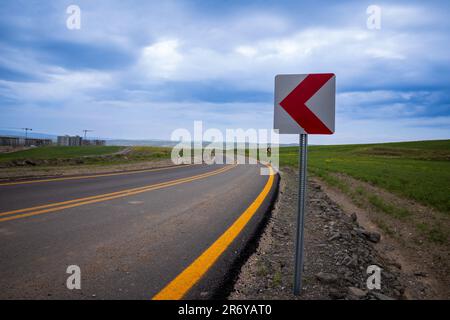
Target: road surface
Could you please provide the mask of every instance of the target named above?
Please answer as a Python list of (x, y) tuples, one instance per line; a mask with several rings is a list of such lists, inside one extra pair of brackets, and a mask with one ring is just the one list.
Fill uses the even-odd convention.
[[(270, 206), (277, 184), (277, 176), (263, 176), (259, 174), (261, 165), (191, 165), (133, 172), (49, 179), (0, 184), (0, 299), (152, 299), (210, 298), (226, 281), (227, 276)], [(67, 278), (72, 275), (65, 272), (70, 265), (80, 266), (81, 274), (81, 289), (69, 290), (66, 285)]]

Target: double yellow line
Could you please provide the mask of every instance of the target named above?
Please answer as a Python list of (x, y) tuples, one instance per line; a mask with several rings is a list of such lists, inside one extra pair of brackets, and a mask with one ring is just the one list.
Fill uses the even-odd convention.
[(197, 180), (219, 174), (227, 171), (236, 166), (237, 165), (230, 165), (217, 170), (189, 177), (136, 188), (129, 189), (115, 192), (65, 201), (38, 206), (15, 210), (0, 213), (0, 222), (18, 219), (42, 214), (80, 206), (128, 196), (159, 189)]

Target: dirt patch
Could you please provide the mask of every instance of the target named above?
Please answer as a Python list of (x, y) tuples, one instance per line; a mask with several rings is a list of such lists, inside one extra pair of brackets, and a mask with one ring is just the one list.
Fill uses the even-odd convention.
[[(450, 255), (448, 238), (449, 220), (444, 214), (410, 200), (399, 197), (369, 184), (341, 174), (334, 174), (346, 187), (346, 192), (330, 186), (321, 181), (317, 180), (331, 199), (340, 205), (345, 213), (356, 215), (359, 223), (367, 229), (381, 234), (381, 241), (375, 246), (378, 251), (401, 266), (401, 282), (405, 284), (405, 297), (412, 299), (450, 299)], [(382, 203), (376, 202), (372, 199), (382, 199)], [(439, 227), (437, 234), (432, 231)]]
[[(244, 265), (228, 299), (391, 299), (404, 299), (405, 286), (400, 282), (400, 270), (395, 262), (377, 252), (374, 244), (381, 238), (379, 234), (365, 229), (360, 226), (354, 216), (349, 216), (333, 201), (325, 193), (317, 181), (310, 179), (308, 183), (308, 192), (307, 213), (305, 223), (305, 258), (303, 292), (300, 297), (294, 296), (292, 292), (294, 265), (294, 247), (297, 210), (297, 189), (298, 181), (296, 173), (290, 168), (284, 168), (281, 173), (280, 194), (267, 226), (261, 237), (257, 250)], [(367, 269), (371, 264), (381, 268), (381, 289), (368, 290), (366, 284), (368, 276)]]

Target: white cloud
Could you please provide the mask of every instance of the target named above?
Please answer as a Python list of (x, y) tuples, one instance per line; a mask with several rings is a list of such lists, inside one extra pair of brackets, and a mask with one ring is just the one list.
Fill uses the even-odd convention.
[[(376, 33), (365, 29), (344, 27), (346, 28), (318, 28), (299, 30), (289, 35), (273, 37), (262, 37), (252, 40), (239, 40), (226, 47), (215, 48), (206, 42), (200, 43), (189, 38), (156, 41), (143, 49), (138, 70), (154, 80), (193, 81), (215, 80), (219, 79), (231, 85), (239, 85), (240, 89), (253, 89), (267, 91), (273, 91), (273, 75), (280, 73), (335, 72), (339, 78), (339, 85), (347, 86), (355, 83), (355, 79), (364, 79), (376, 86), (382, 81), (388, 86), (401, 80), (414, 81), (422, 81), (421, 71), (416, 66), (419, 60), (425, 58), (431, 42), (431, 47), (438, 48), (439, 39), (428, 39), (427, 47), (419, 45), (413, 35), (388, 32)], [(383, 79), (378, 78), (381, 71), (386, 73)], [(442, 62), (443, 56), (435, 62)]]
[(382, 90), (375, 90), (373, 91), (344, 92), (337, 95), (337, 110), (338, 114), (344, 115), (349, 118), (372, 119), (399, 119), (407, 117), (418, 117), (426, 114), (427, 109), (441, 102), (444, 98), (440, 92), (420, 91), (404, 91)]
[(140, 59), (138, 63), (142, 71), (148, 73), (149, 77), (171, 78), (175, 75), (179, 66), (183, 62), (183, 57), (178, 50), (180, 44), (177, 39), (171, 39), (169, 40), (161, 40), (149, 46), (143, 48)]
[(252, 58), (258, 55), (258, 51), (256, 48), (246, 45), (248, 46), (239, 46), (234, 50), (238, 53), (247, 58)]
[(113, 79), (109, 74), (96, 71), (84, 71), (70, 72), (62, 68), (54, 68), (52, 73), (48, 73), (43, 76), (45, 80), (37, 82), (17, 82), (0, 80), (0, 93), (2, 96), (26, 102), (42, 102), (69, 101), (73, 99), (78, 99), (79, 97), (100, 89), (110, 88), (113, 83)]
[(404, 60), (405, 56), (399, 53), (385, 49), (386, 48), (372, 48), (374, 47), (366, 49), (365, 53), (369, 56), (374, 58), (378, 58), (393, 59)]
[(406, 4), (402, 5), (388, 4), (390, 5), (381, 5), (382, 23), (382, 28), (405, 28), (424, 27), (432, 25), (436, 22), (436, 19), (445, 19), (441, 12), (436, 11), (431, 8), (426, 6), (416, 5), (410, 5)]

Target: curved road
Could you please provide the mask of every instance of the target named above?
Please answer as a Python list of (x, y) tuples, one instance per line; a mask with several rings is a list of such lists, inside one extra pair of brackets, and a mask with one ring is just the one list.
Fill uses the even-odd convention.
[[(152, 299), (210, 298), (223, 284), (227, 275), (255, 231), (270, 205), (277, 185), (277, 175), (263, 176), (259, 174), (261, 165), (193, 165), (141, 171), (50, 179), (12, 183), (0, 183), (0, 299)], [(66, 288), (67, 268), (71, 265), (78, 265), (81, 271), (81, 290)]]

